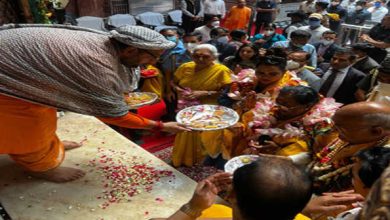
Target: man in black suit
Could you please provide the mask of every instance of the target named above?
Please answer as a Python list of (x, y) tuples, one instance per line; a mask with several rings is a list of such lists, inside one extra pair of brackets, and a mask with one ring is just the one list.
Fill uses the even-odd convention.
[(335, 41), (337, 38), (337, 33), (333, 31), (329, 30), (324, 32), (320, 41), (313, 44), (316, 50), (318, 58), (317, 61), (318, 65), (319, 64), (323, 62), (325, 63), (329, 63), (334, 54), (336, 50), (340, 49), (341, 47), (336, 44)]
[(375, 68), (379, 67), (379, 65), (375, 60), (368, 56), (368, 55), (373, 48), (374, 50), (374, 47), (367, 43), (357, 43), (353, 45), (352, 44), (352, 49), (353, 53), (357, 56), (357, 59), (355, 63), (352, 67), (358, 70), (359, 70), (367, 75)]
[(341, 48), (335, 52), (331, 60), (330, 64), (324, 63), (319, 66), (319, 67), (323, 72), (322, 80), (320, 90), (319, 92), (323, 95), (327, 97), (333, 97), (336, 101), (344, 104), (348, 104), (356, 102), (355, 93), (357, 89), (357, 83), (361, 81), (366, 75), (362, 72), (351, 67), (354, 62), (356, 57), (350, 49)]

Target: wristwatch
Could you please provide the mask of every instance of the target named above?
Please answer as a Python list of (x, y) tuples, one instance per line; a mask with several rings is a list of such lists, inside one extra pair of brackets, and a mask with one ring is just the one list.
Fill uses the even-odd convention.
[(197, 209), (193, 209), (190, 205), (191, 204), (187, 203), (183, 205), (180, 209), (180, 211), (181, 211), (190, 217), (194, 218), (195, 219), (199, 217), (199, 215), (200, 217), (202, 213), (203, 212)]

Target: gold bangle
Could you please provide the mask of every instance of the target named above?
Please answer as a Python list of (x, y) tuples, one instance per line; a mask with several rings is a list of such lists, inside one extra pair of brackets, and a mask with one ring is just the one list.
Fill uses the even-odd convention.
[(203, 212), (197, 209), (193, 209), (190, 205), (191, 204), (187, 203), (183, 205), (180, 209), (180, 211), (181, 211), (190, 217), (194, 218), (195, 219), (199, 217), (199, 215), (200, 217), (202, 213)]

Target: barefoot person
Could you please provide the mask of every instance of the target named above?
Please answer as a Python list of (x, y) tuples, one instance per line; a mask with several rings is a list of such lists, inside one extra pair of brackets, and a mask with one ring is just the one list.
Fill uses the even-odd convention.
[(130, 90), (130, 80), (131, 72), (124, 65), (130, 68), (158, 59), (163, 50), (173, 47), (174, 43), (168, 41), (158, 33), (142, 27), (134, 26), (123, 26), (109, 33), (105, 33), (77, 27), (37, 25), (4, 25), (0, 29), (0, 154), (8, 154), (17, 164), (21, 166), (33, 176), (56, 182), (64, 182), (74, 180), (85, 175), (82, 170), (60, 166), (64, 158), (64, 150), (78, 147), (78, 143), (70, 142), (61, 142), (56, 134), (57, 119), (56, 114), (57, 108), (65, 110), (98, 117), (103, 122), (127, 128), (154, 129), (172, 132), (189, 130), (173, 122), (164, 123), (148, 120), (137, 115), (129, 113), (127, 105), (124, 100), (123, 93)]

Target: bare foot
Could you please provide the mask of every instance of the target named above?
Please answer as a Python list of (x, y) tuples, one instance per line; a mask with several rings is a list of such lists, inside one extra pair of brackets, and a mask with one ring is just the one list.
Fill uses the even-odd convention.
[(52, 182), (56, 182), (59, 183), (72, 181), (80, 178), (84, 176), (85, 172), (79, 169), (67, 167), (59, 167), (43, 172), (29, 172), (29, 176), (30, 175), (34, 177), (47, 180)]
[(71, 141), (62, 141), (62, 142), (64, 146), (65, 150), (69, 150), (77, 148), (82, 146), (82, 144), (77, 142)]

